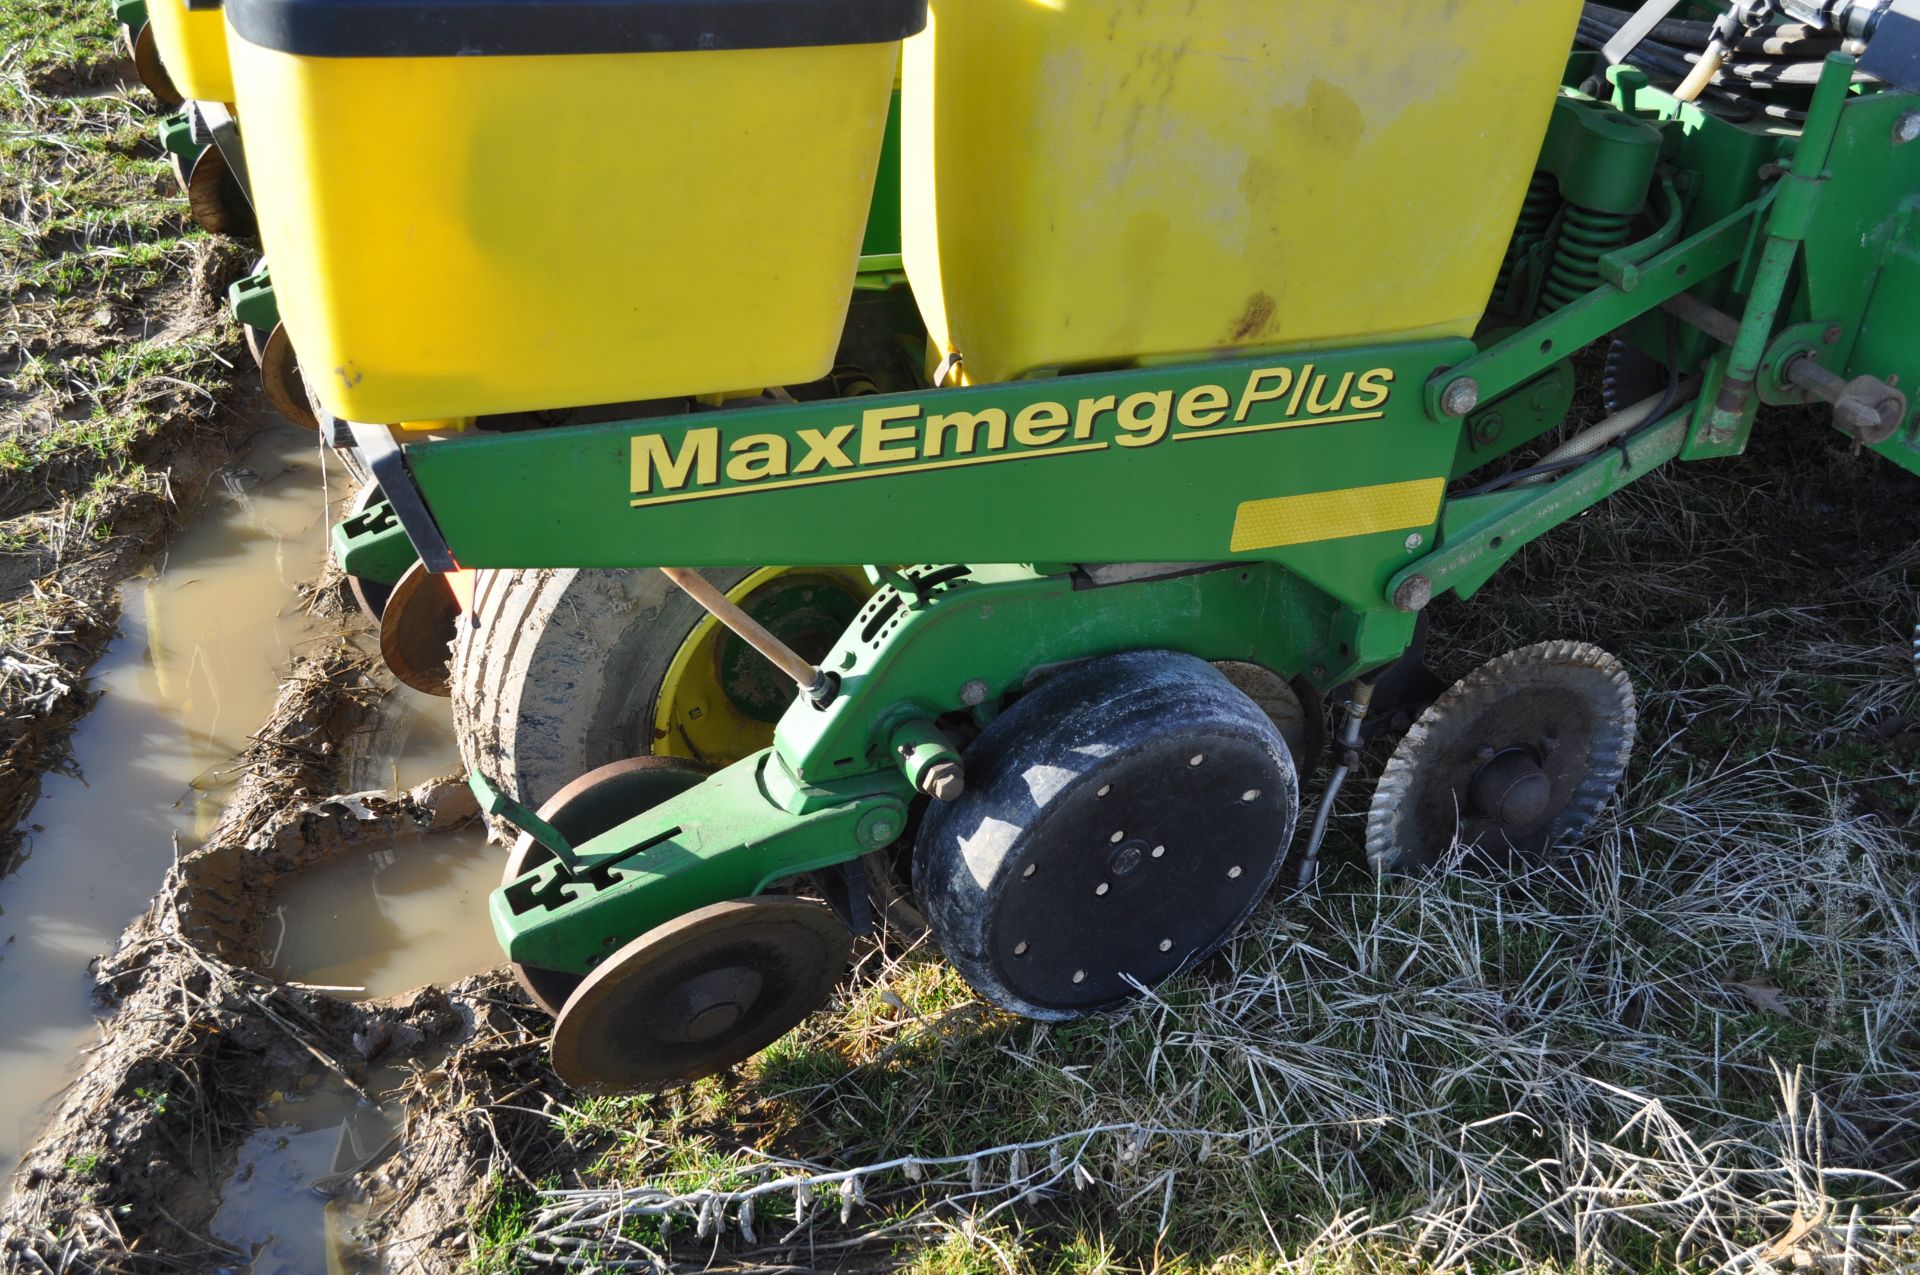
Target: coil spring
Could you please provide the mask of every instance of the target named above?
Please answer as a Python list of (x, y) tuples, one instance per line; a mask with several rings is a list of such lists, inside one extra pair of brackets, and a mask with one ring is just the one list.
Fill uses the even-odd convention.
[(1602, 284), (1599, 262), (1603, 256), (1626, 243), (1631, 229), (1632, 215), (1601, 213), (1569, 203), (1565, 208), (1541, 300), (1541, 313), (1571, 304)]
[(1559, 202), (1558, 182), (1551, 174), (1543, 171), (1535, 173), (1528, 188), (1509, 248), (1501, 266), (1495, 287), (1494, 299), (1509, 308), (1518, 299), (1513, 294), (1520, 265), (1528, 250), (1547, 234)]

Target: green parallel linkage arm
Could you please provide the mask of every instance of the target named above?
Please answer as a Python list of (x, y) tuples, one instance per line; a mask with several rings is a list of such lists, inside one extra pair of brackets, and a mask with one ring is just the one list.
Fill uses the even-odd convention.
[(1665, 421), (1604, 450), (1583, 465), (1546, 483), (1449, 501), (1444, 514), (1437, 550), (1395, 577), (1392, 588), (1409, 596), (1426, 598), (1450, 591), (1469, 598), (1525, 545), (1673, 460), (1686, 440), (1694, 407), (1690, 404), (1669, 415)]
[(1552, 359), (1569, 355), (1742, 261), (1752, 240), (1755, 225), (1768, 200), (1764, 198), (1742, 208), (1695, 235), (1637, 265), (1617, 260), (1613, 267), (1621, 276), (1621, 284), (1608, 283), (1477, 355), (1438, 374), (1427, 386), (1428, 411), (1438, 416), (1446, 414), (1443, 404), (1447, 390), (1464, 379), (1474, 383), (1481, 403), (1502, 396), (1536, 376)]

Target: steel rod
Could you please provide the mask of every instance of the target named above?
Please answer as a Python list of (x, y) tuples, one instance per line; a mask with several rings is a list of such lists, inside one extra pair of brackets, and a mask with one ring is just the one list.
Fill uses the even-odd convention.
[(695, 569), (676, 567), (660, 567), (664, 574), (717, 621), (750, 645), (794, 682), (816, 704), (831, 696), (831, 680), (818, 668), (804, 659), (755, 620)]

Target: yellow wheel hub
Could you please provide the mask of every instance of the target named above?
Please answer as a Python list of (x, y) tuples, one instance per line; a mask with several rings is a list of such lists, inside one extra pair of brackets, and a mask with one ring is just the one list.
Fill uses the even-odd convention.
[[(653, 753), (724, 765), (770, 745), (775, 723), (796, 694), (795, 688), (768, 662), (710, 616), (701, 618), (672, 660), (660, 687), (653, 714)], [(728, 592), (728, 597), (805, 658), (820, 661), (874, 589), (857, 567), (769, 567), (756, 571)]]

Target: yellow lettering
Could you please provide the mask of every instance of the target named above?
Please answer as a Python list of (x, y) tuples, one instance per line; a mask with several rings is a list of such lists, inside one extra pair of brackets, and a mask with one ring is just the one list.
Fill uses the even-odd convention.
[(888, 422), (918, 419), (920, 412), (919, 406), (879, 408), (866, 411), (863, 416), (860, 439), (860, 463), (864, 465), (914, 460), (918, 456), (912, 440), (916, 439), (918, 430), (912, 425), (893, 425)]
[[(1234, 416), (1235, 423), (1246, 421), (1251, 408), (1258, 403), (1276, 400), (1287, 394), (1294, 382), (1294, 374), (1291, 368), (1256, 369), (1251, 375)], [(1265, 385), (1267, 381), (1273, 382), (1270, 387)]]
[(986, 425), (988, 433), (987, 449), (994, 450), (1004, 448), (1007, 440), (1008, 420), (1004, 409), (988, 408), (978, 413), (958, 412), (945, 415), (929, 415), (927, 422), (928, 441), (926, 455), (932, 459), (944, 455), (945, 437), (950, 434), (955, 441), (954, 455), (970, 454), (977, 449), (980, 426)]
[(731, 458), (726, 465), (726, 476), (732, 482), (751, 482), (784, 475), (787, 471), (790, 452), (789, 440), (784, 435), (756, 434), (738, 440), (728, 448)]
[(1024, 446), (1044, 447), (1059, 443), (1064, 438), (1071, 416), (1064, 404), (1053, 402), (1032, 403), (1018, 413), (1013, 426), (1015, 441)]
[(1342, 377), (1337, 391), (1331, 401), (1322, 402), (1321, 393), (1329, 379), (1325, 374), (1315, 378), (1314, 385), (1307, 398), (1307, 410), (1310, 415), (1314, 415), (1338, 412), (1346, 401), (1347, 396), (1353, 385), (1354, 376), (1351, 372)]
[(1081, 400), (1078, 405), (1074, 434), (1075, 440), (1084, 441), (1092, 439), (1097, 418), (1104, 412), (1115, 410), (1117, 399), (1112, 396), (1103, 396), (1098, 398)]
[[(1128, 397), (1118, 410), (1118, 423), (1125, 434), (1117, 439), (1121, 446), (1137, 448), (1155, 444), (1165, 437), (1169, 425), (1173, 396), (1170, 391), (1138, 393)], [(1147, 409), (1147, 415), (1141, 415), (1141, 409)]]
[(1180, 398), (1177, 410), (1177, 418), (1182, 426), (1189, 428), (1204, 428), (1217, 424), (1224, 419), (1232, 398), (1224, 387), (1216, 385), (1203, 385), (1189, 390)]
[(798, 439), (810, 449), (792, 472), (796, 474), (808, 473), (824, 465), (834, 469), (852, 468), (854, 463), (844, 450), (846, 444), (853, 435), (856, 427), (850, 424), (825, 430), (802, 429), (797, 431)]
[(1292, 398), (1290, 399), (1286, 414), (1289, 418), (1299, 416), (1302, 399), (1315, 369), (1315, 364), (1309, 363), (1302, 369), (1297, 378)]
[(690, 478), (699, 485), (717, 482), (719, 433), (717, 427), (685, 431), (678, 454), (671, 453), (665, 439), (659, 434), (635, 436), (631, 439), (630, 475), (632, 492), (643, 495), (654, 490), (656, 471), (663, 491), (676, 491), (685, 487)]
[(1396, 375), (1391, 368), (1379, 368), (1363, 374), (1358, 381), (1358, 391), (1347, 404), (1355, 410), (1371, 410), (1386, 404)]

